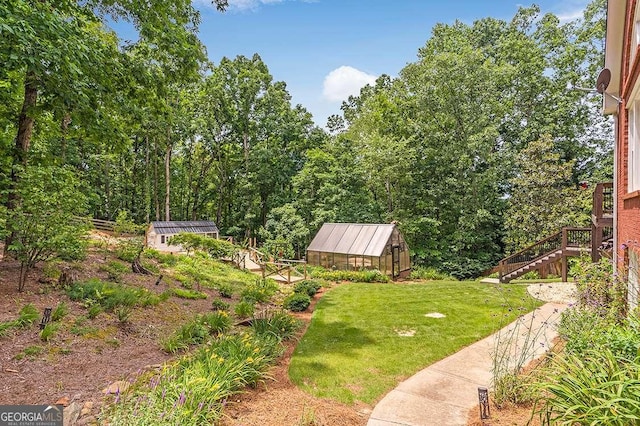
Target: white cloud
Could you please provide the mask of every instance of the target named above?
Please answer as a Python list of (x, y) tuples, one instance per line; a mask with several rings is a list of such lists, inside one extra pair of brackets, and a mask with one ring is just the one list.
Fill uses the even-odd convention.
[(560, 2), (553, 8), (557, 11), (555, 13), (559, 20), (563, 23), (575, 20), (575, 19), (582, 18), (584, 11), (587, 5), (587, 1), (583, 0), (565, 0)]
[[(258, 10), (261, 6), (282, 3), (285, 1), (298, 1), (306, 3), (311, 3), (319, 0), (228, 0), (228, 10), (231, 11), (241, 12), (250, 11), (254, 11)], [(194, 0), (194, 3), (198, 4), (205, 7), (213, 7), (212, 0)]]
[(377, 77), (366, 73), (350, 66), (342, 66), (328, 73), (324, 80), (323, 91), (323, 96), (328, 100), (334, 102), (338, 102), (346, 100), (351, 95), (358, 95), (361, 88), (368, 84), (374, 84)]

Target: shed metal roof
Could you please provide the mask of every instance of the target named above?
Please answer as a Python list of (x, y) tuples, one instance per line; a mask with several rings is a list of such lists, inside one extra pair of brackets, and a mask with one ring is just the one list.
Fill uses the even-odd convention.
[(386, 245), (392, 235), (395, 225), (393, 224), (357, 224), (335, 223), (325, 223), (318, 232), (307, 248), (308, 251), (326, 252), (355, 255), (378, 256), (382, 255)]
[(163, 235), (174, 234), (178, 234), (182, 232), (195, 233), (218, 233), (219, 231), (216, 225), (213, 221), (154, 221), (150, 224), (157, 234)]

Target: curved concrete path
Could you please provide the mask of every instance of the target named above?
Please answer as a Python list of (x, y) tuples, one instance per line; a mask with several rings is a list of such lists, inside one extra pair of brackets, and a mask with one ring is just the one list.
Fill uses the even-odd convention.
[(557, 336), (556, 327), (561, 312), (568, 306), (564, 303), (551, 302), (520, 318), (498, 332), (461, 350), (454, 354), (428, 367), (401, 383), (377, 404), (370, 415), (367, 426), (388, 426), (392, 425), (419, 426), (455, 426), (466, 425), (469, 410), (479, 406), (478, 387), (490, 388), (492, 377), (492, 354), (496, 349), (497, 342), (504, 342), (506, 336), (515, 336), (511, 341), (515, 343), (507, 348), (514, 354), (526, 353), (529, 360), (537, 358), (548, 350), (551, 341)]

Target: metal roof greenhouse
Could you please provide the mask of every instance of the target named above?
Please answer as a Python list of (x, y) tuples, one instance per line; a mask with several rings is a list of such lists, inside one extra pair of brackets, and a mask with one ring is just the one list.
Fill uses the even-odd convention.
[(321, 228), (307, 248), (307, 260), (309, 264), (322, 266), (326, 268), (347, 270), (376, 269), (386, 274), (397, 276), (402, 272), (410, 270), (409, 250), (403, 238), (395, 224), (363, 224), (341, 223), (326, 223)]

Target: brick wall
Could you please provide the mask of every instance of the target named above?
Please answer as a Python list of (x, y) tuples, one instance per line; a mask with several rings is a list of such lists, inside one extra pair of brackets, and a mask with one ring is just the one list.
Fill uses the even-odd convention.
[[(628, 198), (628, 127), (627, 104), (629, 103), (631, 94), (640, 74), (640, 56), (638, 48), (632, 39), (632, 31), (636, 18), (632, 15), (636, 9), (637, 0), (627, 0), (627, 11), (624, 25), (625, 29), (621, 74), (621, 96), (623, 102), (619, 110), (617, 134), (618, 138), (616, 142), (618, 158), (616, 159), (617, 169), (617, 226), (618, 258), (621, 263), (625, 260), (624, 247), (628, 247), (640, 253), (640, 196)], [(631, 49), (636, 49), (636, 54), (633, 63), (631, 63)]]

